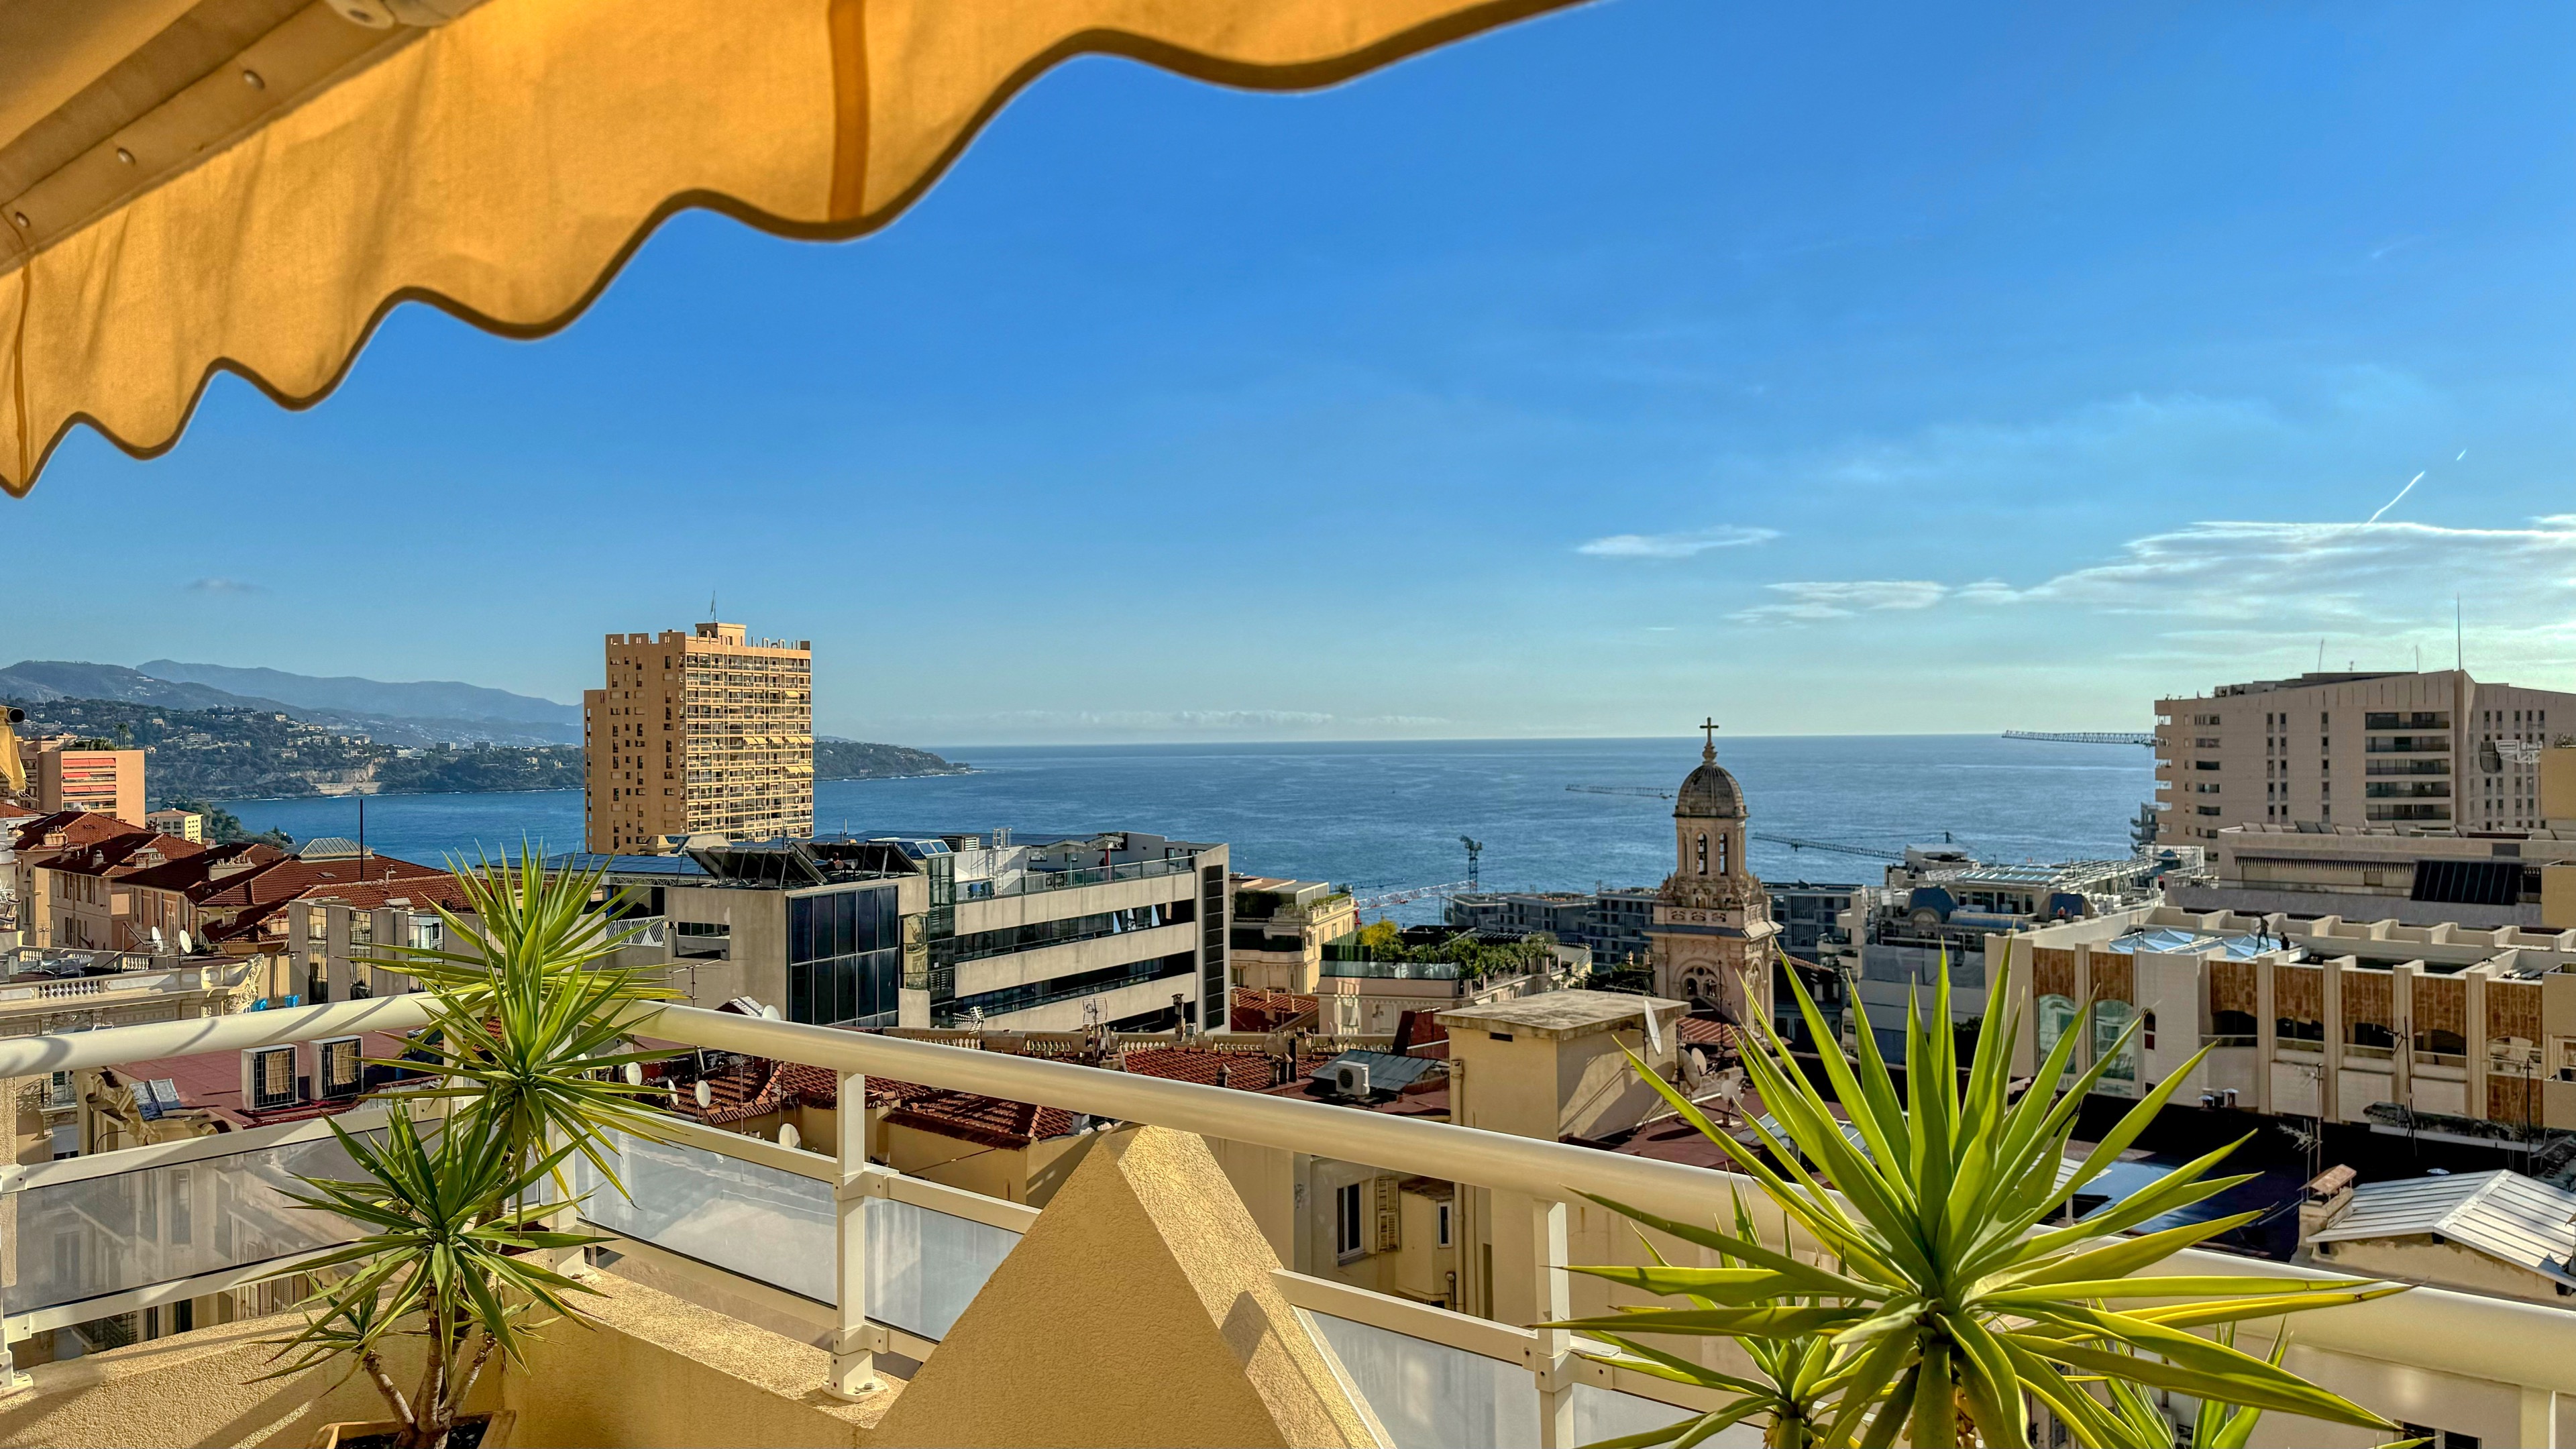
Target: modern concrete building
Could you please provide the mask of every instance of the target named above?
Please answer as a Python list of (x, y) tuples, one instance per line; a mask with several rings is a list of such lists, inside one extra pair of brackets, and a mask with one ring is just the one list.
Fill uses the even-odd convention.
[(605, 686), (584, 693), (585, 848), (600, 855), (658, 853), (673, 839), (705, 834), (732, 840), (799, 838), (813, 834), (811, 642), (749, 639), (742, 624), (702, 623), (687, 631), (605, 636)]
[(2184, 908), (2305, 917), (2389, 918), (2408, 925), (2576, 927), (2576, 747), (2549, 747), (2538, 753), (2535, 825), (2470, 831), (2442, 824), (2368, 826), (2264, 823), (2224, 827), (2208, 848), (2211, 868), (2205, 877), (2173, 882), (2167, 902)]
[[(1985, 1012), (1989, 986), (1988, 941), (1993, 935), (2056, 919), (2083, 919), (2152, 903), (2175, 860), (2163, 856), (2053, 864), (1987, 864), (1955, 846), (1919, 846), (1885, 870), (1883, 885), (1855, 891), (1838, 927), (1843, 940), (1822, 954), (1848, 984), (1885, 1057), (1900, 1062), (1906, 1050), (1904, 1023), (1908, 1000), (1928, 1003), (1941, 968), (1948, 967), (1954, 1028), (1965, 1028)], [(1860, 1027), (1854, 1018), (1845, 1022), (1847, 1036)]]
[(1180, 1024), (1222, 1030), (1227, 1001), (1227, 848), (1128, 831), (1094, 836), (1011, 840), (982, 836), (700, 843), (668, 856), (564, 857), (572, 868), (603, 868), (634, 920), (662, 919), (669, 978), (692, 1002), (709, 1008), (746, 995), (798, 1022), (829, 1025), (1071, 1030), (1097, 1025), (1139, 1030)]
[(2537, 754), (2544, 745), (2576, 742), (2576, 694), (2480, 683), (2461, 670), (2416, 673), (2318, 673), (2218, 687), (2205, 696), (2169, 698), (2156, 702), (2156, 789), (2164, 842), (2210, 842), (2228, 825), (2266, 823), (2298, 825), (2444, 825), (2460, 831), (2531, 828), (2542, 819), (2537, 790)]

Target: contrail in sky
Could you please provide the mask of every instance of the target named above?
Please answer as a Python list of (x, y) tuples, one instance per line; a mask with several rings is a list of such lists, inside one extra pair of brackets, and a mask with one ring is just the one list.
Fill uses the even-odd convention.
[(2401, 501), (2427, 472), (2419, 472), (2401, 489), (2400, 493), (2369, 518), (2365, 523), (2376, 523), (2379, 518)]

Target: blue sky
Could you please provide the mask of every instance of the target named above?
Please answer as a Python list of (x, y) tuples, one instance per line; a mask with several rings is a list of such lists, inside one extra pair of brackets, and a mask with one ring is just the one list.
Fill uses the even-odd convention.
[(2447, 663), (2456, 589), (2480, 676), (2576, 689), (2576, 110), (2576, 11), (2563, 6), (1763, 7), (1692, 0), (1602, 0), (1310, 96), (1242, 95), (1110, 59), (1067, 66), (1017, 99), (913, 214), (851, 245), (790, 244), (702, 214), (669, 225), (574, 329), (534, 345), (493, 340), (415, 306), (396, 314), (335, 397), (288, 415), (227, 378), (172, 456), (138, 464), (84, 435), (24, 503), (0, 505), (0, 553), (48, 583), (12, 590), (16, 658), (185, 659), (389, 678), (457, 678), (566, 699), (596, 679), (600, 633), (723, 616), (817, 644), (818, 728), (912, 743), (1673, 733), (1708, 712), (1753, 734), (2143, 727), (2154, 695), (2314, 665)]

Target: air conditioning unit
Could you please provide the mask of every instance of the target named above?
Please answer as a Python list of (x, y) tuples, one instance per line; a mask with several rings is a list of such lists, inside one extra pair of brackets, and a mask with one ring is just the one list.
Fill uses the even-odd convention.
[(314, 1084), (315, 1097), (325, 1101), (350, 1099), (363, 1094), (362, 1039), (356, 1035), (321, 1039), (317, 1043), (317, 1068)]
[(268, 1110), (295, 1105), (299, 1100), (296, 1048), (291, 1044), (245, 1050), (241, 1056), (241, 1093), (244, 1106), (253, 1111)]
[(1343, 1096), (1354, 1098), (1366, 1097), (1370, 1092), (1370, 1072), (1366, 1063), (1342, 1062), (1331, 1066), (1331, 1079), (1335, 1092)]

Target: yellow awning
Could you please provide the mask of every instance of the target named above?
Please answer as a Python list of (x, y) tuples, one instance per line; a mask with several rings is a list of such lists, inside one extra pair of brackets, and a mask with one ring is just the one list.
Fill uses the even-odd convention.
[(86, 422), (138, 457), (168, 449), (215, 369), (234, 370), (289, 408), (310, 405), (334, 388), (372, 328), (399, 301), (427, 301), (492, 332), (534, 338), (568, 324), (660, 220), (686, 207), (710, 207), (778, 235), (839, 240), (883, 226), (920, 195), (1013, 93), (1055, 64), (1086, 52), (1123, 55), (1208, 81), (1263, 90), (1318, 87), (1569, 0), (194, 0), (25, 0), (0, 6), (0, 488), (23, 494), (71, 426)]

